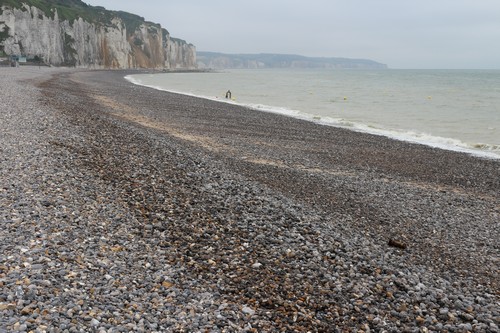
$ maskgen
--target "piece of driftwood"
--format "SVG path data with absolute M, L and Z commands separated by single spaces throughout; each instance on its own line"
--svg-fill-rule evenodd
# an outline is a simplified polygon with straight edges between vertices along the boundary
M 406 249 L 408 245 L 401 241 L 392 239 L 389 239 L 388 245 L 394 247 L 402 249 Z

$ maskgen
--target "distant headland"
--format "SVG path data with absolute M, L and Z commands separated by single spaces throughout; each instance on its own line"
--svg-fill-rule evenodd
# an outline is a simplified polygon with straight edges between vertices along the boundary
M 338 69 L 387 69 L 387 65 L 366 59 L 356 59 L 332 57 L 308 57 L 299 55 L 279 54 L 228 54 L 222 53 L 197 51 L 197 64 L 199 69 L 243 69 L 266 68 L 315 68 Z

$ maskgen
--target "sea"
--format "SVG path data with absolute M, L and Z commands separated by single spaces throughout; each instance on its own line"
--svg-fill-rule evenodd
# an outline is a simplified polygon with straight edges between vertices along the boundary
M 390 69 L 372 70 L 296 69 L 236 69 L 230 70 L 203 72 L 142 74 L 125 77 L 132 83 L 157 89 L 240 105 L 264 112 L 273 112 L 330 126 L 340 127 L 448 150 L 459 151 L 486 158 L 500 159 L 500 70 L 408 70 Z M 227 90 L 231 90 L 231 98 L 226 98 Z

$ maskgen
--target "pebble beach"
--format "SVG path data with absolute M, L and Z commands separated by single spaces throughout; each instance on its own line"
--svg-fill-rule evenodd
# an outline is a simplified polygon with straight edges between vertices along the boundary
M 488 159 L 331 127 L 227 104 L 135 86 L 123 78 L 131 71 L 95 71 L 24 67 L 1 68 L 0 127 L 0 332 L 440 332 L 500 332 L 500 160 Z

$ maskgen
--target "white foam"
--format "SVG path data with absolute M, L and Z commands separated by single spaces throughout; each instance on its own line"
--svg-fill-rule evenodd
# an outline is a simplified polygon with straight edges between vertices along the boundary
M 493 159 L 500 159 L 500 146 L 478 143 L 470 144 L 457 139 L 435 136 L 430 134 L 413 131 L 405 131 L 394 129 L 386 129 L 355 122 L 340 118 L 335 118 L 316 116 L 303 113 L 299 111 L 270 107 L 259 107 L 258 110 L 266 111 L 290 116 L 324 125 L 332 126 L 375 135 L 388 137 L 396 140 L 425 145 L 436 148 L 467 153 L 475 156 Z
M 143 83 L 139 80 L 131 76 L 127 76 L 124 78 L 134 84 L 164 91 L 231 104 L 238 105 L 260 111 L 274 113 L 292 117 L 299 119 L 313 122 L 318 124 L 343 128 L 359 132 L 388 137 L 396 140 L 420 144 L 441 149 L 465 153 L 480 157 L 491 159 L 500 159 L 500 145 L 492 145 L 480 143 L 467 143 L 457 139 L 441 137 L 425 133 L 413 131 L 407 131 L 395 129 L 388 129 L 362 123 L 354 122 L 341 118 L 326 117 L 304 113 L 304 112 L 287 108 L 259 104 L 241 103 L 234 100 L 208 96 L 199 95 L 187 92 L 177 91 Z

